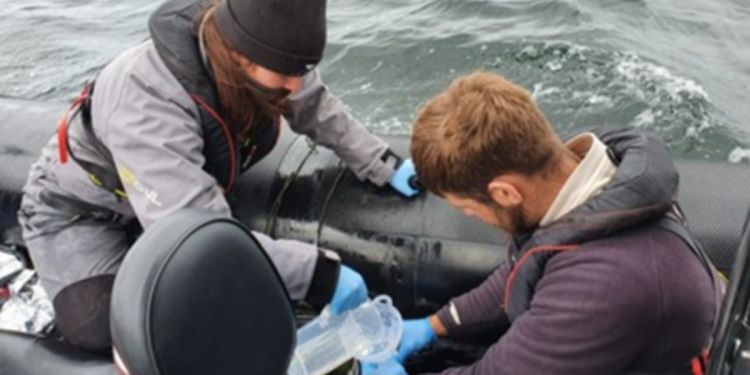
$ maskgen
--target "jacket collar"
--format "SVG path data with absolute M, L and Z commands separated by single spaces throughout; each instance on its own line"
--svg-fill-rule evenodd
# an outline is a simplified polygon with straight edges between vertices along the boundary
M 671 207 L 676 195 L 678 186 L 678 173 L 663 142 L 656 135 L 631 128 L 613 130 L 597 130 L 593 133 L 607 145 L 610 156 L 618 166 L 615 174 L 603 191 L 572 211 L 544 227 L 537 228 L 533 233 L 514 235 L 514 243 L 518 246 L 517 253 L 535 246 L 548 245 L 579 244 L 605 237 L 662 215 Z
M 204 62 L 196 30 L 196 17 L 209 3 L 204 0 L 170 0 L 158 8 L 151 16 L 149 20 L 149 26 L 150 34 L 156 49 L 162 59 L 169 69 L 188 92 L 197 94 L 209 102 L 214 107 L 218 107 L 216 91 L 212 82 L 209 70 Z

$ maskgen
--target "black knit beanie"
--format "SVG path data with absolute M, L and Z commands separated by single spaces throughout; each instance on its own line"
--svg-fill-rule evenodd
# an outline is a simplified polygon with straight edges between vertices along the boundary
M 218 6 L 215 12 L 215 19 L 218 30 L 232 48 L 245 56 L 253 62 L 278 73 L 297 76 L 304 75 L 315 67 L 321 61 L 326 41 L 326 0 L 223 0 Z

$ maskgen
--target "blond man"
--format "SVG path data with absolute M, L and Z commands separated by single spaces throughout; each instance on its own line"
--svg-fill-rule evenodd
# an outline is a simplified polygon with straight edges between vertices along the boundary
M 443 374 L 503 375 L 508 374 L 689 374 L 705 345 L 716 316 L 719 292 L 710 263 L 690 234 L 675 202 L 679 178 L 665 146 L 656 136 L 632 128 L 583 133 L 563 144 L 526 90 L 497 75 L 481 71 L 458 79 L 424 106 L 414 124 L 411 152 L 421 184 L 456 208 L 511 235 L 507 261 L 480 286 L 456 298 L 430 317 L 407 321 L 398 357 L 401 362 L 442 336 L 447 337 L 488 327 L 505 330 L 499 341 L 490 347 L 480 360 L 469 366 L 446 369 Z M 393 366 L 379 374 L 404 373 Z

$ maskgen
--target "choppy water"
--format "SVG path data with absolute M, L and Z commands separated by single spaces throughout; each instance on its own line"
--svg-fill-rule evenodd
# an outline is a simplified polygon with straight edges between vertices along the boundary
M 735 161 L 750 161 L 750 53 L 750 0 L 395 0 L 329 0 L 329 44 L 323 70 L 325 80 L 351 107 L 356 116 L 377 132 L 406 135 L 417 107 L 458 75 L 481 68 L 505 75 L 531 90 L 555 127 L 565 136 L 589 127 L 630 125 L 649 128 L 663 135 L 679 156 Z M 120 51 L 147 37 L 146 18 L 159 2 L 140 0 L 0 0 L 0 96 L 59 101 L 68 100 L 95 71 Z

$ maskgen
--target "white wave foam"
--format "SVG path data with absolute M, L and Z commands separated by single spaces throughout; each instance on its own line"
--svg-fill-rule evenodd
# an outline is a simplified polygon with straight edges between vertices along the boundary
M 649 127 L 654 124 L 656 116 L 652 109 L 649 108 L 643 111 L 639 114 L 635 118 L 632 123 L 632 126 L 637 127 Z
M 708 100 L 708 95 L 701 85 L 688 78 L 676 76 L 670 72 L 667 68 L 643 61 L 637 56 L 633 54 L 627 54 L 617 63 L 616 70 L 626 81 L 638 83 L 638 87 L 652 87 L 667 94 L 672 99 L 681 103 L 686 96 L 690 99 L 699 99 Z
M 545 66 L 547 69 L 553 72 L 557 72 L 563 68 L 563 64 L 561 60 L 554 60 L 546 63 Z
M 562 92 L 561 88 L 553 87 L 545 88 L 543 82 L 534 84 L 531 96 L 536 100 L 542 97 L 556 94 Z
M 744 161 L 750 161 L 750 149 L 746 149 L 737 147 L 731 151 L 728 156 L 728 161 L 731 163 L 736 164 L 740 163 Z
M 588 98 L 587 103 L 591 105 L 600 105 L 610 107 L 612 106 L 612 100 L 610 97 L 602 95 L 595 94 Z
M 399 135 L 409 136 L 411 131 L 411 123 L 395 116 L 389 118 L 377 120 L 369 117 L 367 118 L 363 118 L 363 123 L 366 123 L 367 128 L 378 134 Z
M 517 58 L 526 59 L 535 59 L 540 57 L 540 51 L 533 45 L 528 45 L 519 52 L 517 54 Z

